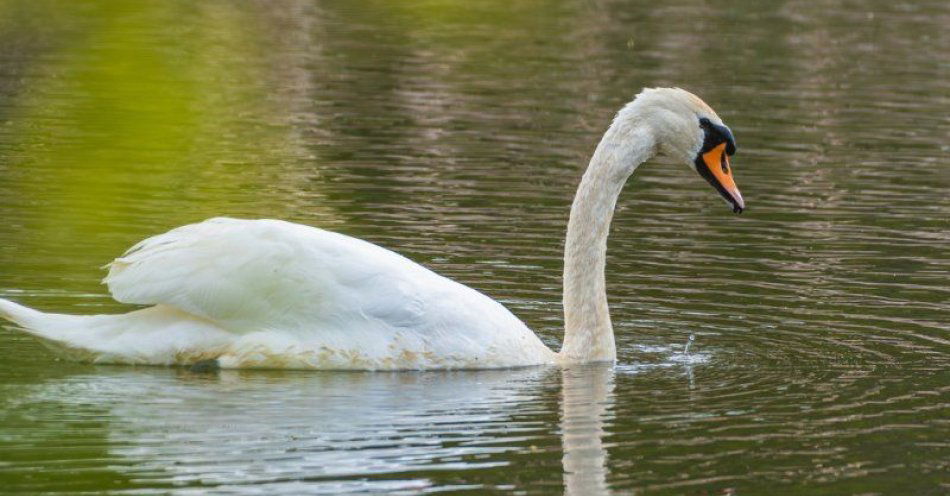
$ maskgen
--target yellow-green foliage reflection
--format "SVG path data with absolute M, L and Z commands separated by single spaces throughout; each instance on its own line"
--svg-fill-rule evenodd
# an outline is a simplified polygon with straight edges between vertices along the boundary
M 70 11 L 51 20 L 60 42 L 47 55 L 53 59 L 14 103 L 8 120 L 14 140 L 24 151 L 7 167 L 20 173 L 10 175 L 24 198 L 37 202 L 28 222 L 32 240 L 55 235 L 64 243 L 87 236 L 115 231 L 115 224 L 133 224 L 143 216 L 167 216 L 169 226 L 231 211 L 254 191 L 253 183 L 274 181 L 266 170 L 285 160 L 293 146 L 284 126 L 267 121 L 266 116 L 275 112 L 269 106 L 266 65 L 253 63 L 259 60 L 255 18 L 247 9 L 237 10 L 220 3 L 164 2 L 112 2 L 94 6 L 59 3 L 54 7 Z M 200 211 L 175 212 L 162 209 L 151 200 L 158 196 L 165 205 L 189 198 L 199 198 Z M 67 17 L 86 19 L 79 29 L 56 31 L 56 22 Z M 40 6 L 29 15 L 43 15 Z

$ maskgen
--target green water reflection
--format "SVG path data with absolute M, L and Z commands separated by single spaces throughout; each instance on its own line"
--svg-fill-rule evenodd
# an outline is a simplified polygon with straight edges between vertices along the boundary
M 939 494 L 947 491 L 950 341 L 948 121 L 947 6 L 944 2 L 723 2 L 541 1 L 89 2 L 1 0 L 0 13 L 0 296 L 52 311 L 87 313 L 121 311 L 99 284 L 100 267 L 143 236 L 215 215 L 282 218 L 338 230 L 382 244 L 502 300 L 555 348 L 560 340 L 560 252 L 570 199 L 583 167 L 612 114 L 643 86 L 681 85 L 703 96 L 733 129 L 741 146 L 733 165 L 750 210 L 734 217 L 702 180 L 678 164 L 649 164 L 631 181 L 619 204 L 609 248 L 608 285 L 620 356 L 619 367 L 442 374 L 229 374 L 198 376 L 175 370 L 85 366 L 58 361 L 38 343 L 16 332 L 0 331 L 0 486 L 9 492 L 308 493 L 450 491 L 595 494 L 646 491 L 664 494 Z M 690 333 L 696 336 L 692 356 L 682 353 Z

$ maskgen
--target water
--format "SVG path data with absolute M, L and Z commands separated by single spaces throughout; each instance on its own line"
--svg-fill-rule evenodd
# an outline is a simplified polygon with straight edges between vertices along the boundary
M 643 86 L 681 85 L 704 97 L 733 129 L 740 146 L 733 164 L 749 210 L 736 217 L 704 181 L 681 165 L 658 163 L 641 168 L 620 199 L 609 246 L 608 286 L 619 351 L 618 367 L 441 373 L 190 373 L 177 369 L 91 366 L 57 361 L 42 345 L 16 332 L 0 331 L 0 488 L 23 493 L 79 492 L 136 494 L 418 492 L 736 494 L 941 494 L 950 491 L 950 374 L 950 228 L 948 7 L 945 2 L 663 2 L 357 2 L 0 2 L 0 296 L 52 311 L 86 313 L 121 311 L 99 284 L 100 267 L 140 238 L 214 215 L 281 218 L 329 228 L 392 248 L 504 302 L 554 347 L 561 340 L 560 256 L 570 200 L 582 169 L 613 113 Z

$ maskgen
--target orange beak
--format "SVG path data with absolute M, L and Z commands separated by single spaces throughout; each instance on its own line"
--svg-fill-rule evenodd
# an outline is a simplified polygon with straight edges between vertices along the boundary
M 734 181 L 728 155 L 725 153 L 726 143 L 721 143 L 700 156 L 703 161 L 697 160 L 697 170 L 733 207 L 734 213 L 741 213 L 745 208 L 744 201 Z

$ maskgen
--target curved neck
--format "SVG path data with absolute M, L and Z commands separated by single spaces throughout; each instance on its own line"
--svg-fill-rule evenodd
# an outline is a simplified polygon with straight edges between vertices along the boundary
M 645 125 L 617 118 L 613 123 L 600 142 L 582 179 L 572 204 L 566 237 L 563 281 L 564 285 L 563 300 L 565 319 L 565 337 L 559 356 L 566 362 L 577 363 L 616 360 L 616 350 L 606 295 L 605 280 L 606 245 L 610 224 L 617 199 L 625 182 L 639 165 L 654 155 L 656 146 L 652 131 Z

